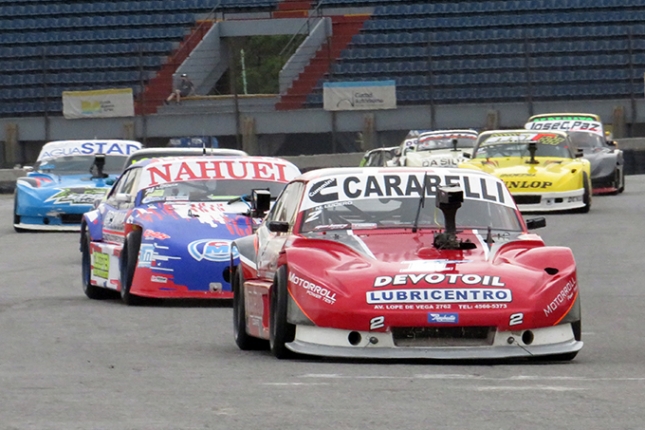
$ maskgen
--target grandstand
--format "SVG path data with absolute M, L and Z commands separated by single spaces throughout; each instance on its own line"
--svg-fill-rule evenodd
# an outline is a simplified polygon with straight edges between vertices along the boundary
M 207 0 L 118 1 L 0 0 L 0 116 L 2 141 L 40 142 L 55 138 L 82 137 L 91 132 L 111 137 L 124 133 L 124 119 L 69 120 L 62 117 L 62 92 L 113 88 L 132 88 L 137 116 L 126 125 L 128 137 L 161 143 L 172 137 L 198 133 L 218 135 L 225 146 L 241 146 L 253 153 L 341 152 L 391 145 L 412 128 L 470 127 L 479 128 L 522 126 L 528 115 L 546 111 L 592 111 L 601 114 L 605 123 L 613 124 L 616 136 L 638 135 L 645 116 L 643 77 L 645 58 L 645 0 L 482 0 L 460 1 L 333 0 Z M 228 94 L 212 95 L 226 81 L 234 81 L 240 71 L 227 40 L 235 37 L 279 34 L 304 35 L 279 75 L 279 94 L 241 95 L 233 83 Z M 329 113 L 323 109 L 323 87 L 326 82 L 395 81 L 397 110 Z M 194 79 L 198 95 L 178 106 L 163 106 L 177 73 L 187 73 Z M 4 165 L 18 157 L 5 151 Z M 358 131 L 363 133 L 363 147 L 355 142 Z M 295 144 L 287 144 L 290 135 L 299 136 Z M 310 143 L 307 149 L 300 143 L 305 137 Z M 9 125 L 20 130 L 10 134 Z

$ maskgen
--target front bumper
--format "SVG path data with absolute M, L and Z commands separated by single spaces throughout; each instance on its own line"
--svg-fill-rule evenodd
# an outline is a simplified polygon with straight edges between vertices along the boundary
M 621 184 L 619 184 L 620 180 L 620 173 L 619 168 L 617 168 L 609 174 L 604 176 L 592 176 L 591 180 L 592 184 L 593 194 L 601 194 L 612 193 L 617 192 Z
M 585 206 L 584 199 L 584 188 L 576 190 L 563 192 L 539 193 L 511 193 L 516 202 L 521 212 L 540 212 L 563 211 L 581 208 Z
M 364 332 L 305 326 L 297 326 L 295 340 L 286 344 L 287 348 L 297 353 L 310 355 L 345 358 L 392 359 L 484 359 L 527 358 L 539 356 L 550 356 L 578 352 L 583 346 L 583 341 L 576 341 L 571 323 L 551 327 L 532 329 L 533 338 L 530 344 L 523 343 L 522 337 L 523 331 L 496 332 L 492 344 L 484 346 L 396 346 L 391 332 Z

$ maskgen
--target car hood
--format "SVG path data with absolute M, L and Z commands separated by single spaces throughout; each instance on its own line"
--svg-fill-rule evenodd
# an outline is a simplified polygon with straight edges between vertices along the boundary
M 306 314 L 316 323 L 336 325 L 328 315 L 332 313 L 353 312 L 360 313 L 363 309 L 367 313 L 380 309 L 393 309 L 392 306 L 418 311 L 428 309 L 424 303 L 444 300 L 454 306 L 471 303 L 486 303 L 508 311 L 532 309 L 536 317 L 542 318 L 534 308 L 550 301 L 562 291 L 571 292 L 577 284 L 575 278 L 575 263 L 569 249 L 562 247 L 546 247 L 537 235 L 506 232 L 492 235 L 493 242 L 490 247 L 485 241 L 486 233 L 473 230 L 459 234 L 459 240 L 474 242 L 474 249 L 454 250 L 440 250 L 433 246 L 434 231 L 425 230 L 403 233 L 400 229 L 392 231 L 341 231 L 324 234 L 310 234 L 304 239 L 296 239 L 287 249 L 290 283 L 298 287 L 292 290 L 298 303 L 306 308 Z M 316 295 L 322 295 L 327 307 L 311 302 Z M 463 310 L 469 312 L 478 310 L 467 305 Z M 353 323 L 346 318 L 348 328 Z M 502 319 L 508 318 L 506 311 Z M 507 322 L 499 320 L 501 326 Z
M 204 291 L 230 291 L 227 273 L 230 260 L 230 242 L 237 238 L 252 234 L 254 227 L 261 220 L 243 215 L 248 209 L 246 204 L 239 202 L 234 204 L 220 203 L 157 203 L 135 208 L 128 222 L 140 225 L 142 229 L 140 267 L 151 272 L 149 277 L 155 282 L 164 282 L 169 289 L 172 285 L 189 286 L 191 290 Z
M 461 165 L 465 167 L 470 165 L 483 171 L 494 175 L 503 180 L 511 192 L 536 191 L 564 187 L 571 179 L 570 173 L 576 173 L 583 167 L 577 159 L 571 159 L 536 157 L 537 164 L 528 164 L 529 158 L 509 157 L 505 158 L 475 159 Z
M 61 175 L 33 172 L 24 177 L 18 178 L 16 184 L 19 191 L 28 195 L 34 200 L 40 200 L 44 203 L 55 205 L 87 205 L 92 206 L 97 199 L 101 199 L 108 192 L 112 185 L 119 175 L 110 175 L 106 178 L 94 178 L 87 174 Z

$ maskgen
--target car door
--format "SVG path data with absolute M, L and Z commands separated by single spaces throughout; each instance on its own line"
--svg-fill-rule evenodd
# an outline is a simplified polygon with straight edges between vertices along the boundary
M 258 272 L 258 276 L 265 279 L 272 280 L 277 269 L 277 264 L 279 252 L 283 249 L 287 240 L 291 235 L 300 203 L 304 186 L 303 182 L 292 182 L 286 186 L 257 233 L 258 241 L 258 259 L 257 264 Z M 272 232 L 268 230 L 267 225 L 269 221 L 280 221 L 289 223 L 289 232 Z
M 137 186 L 139 177 L 141 172 L 141 168 L 137 167 L 128 170 L 121 176 L 108 195 L 104 204 L 106 209 L 103 215 L 103 237 L 106 242 L 122 244 L 125 238 L 125 221 L 134 207 L 136 194 L 138 190 Z

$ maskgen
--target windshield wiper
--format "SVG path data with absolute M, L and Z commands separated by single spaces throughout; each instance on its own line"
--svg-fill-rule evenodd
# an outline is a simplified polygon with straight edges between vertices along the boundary
M 427 172 L 424 172 L 423 183 L 420 199 L 412 229 L 412 233 L 416 233 L 418 229 L 418 225 L 421 211 L 425 204 L 425 198 L 427 187 Z

